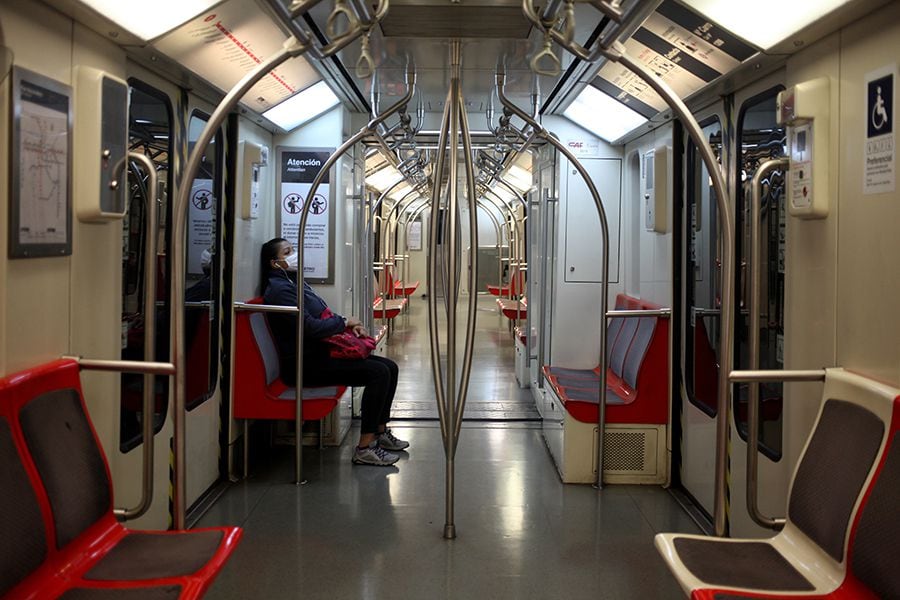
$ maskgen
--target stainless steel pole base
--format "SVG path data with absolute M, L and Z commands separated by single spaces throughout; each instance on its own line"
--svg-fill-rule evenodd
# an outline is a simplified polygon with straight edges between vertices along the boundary
M 456 539 L 456 529 L 455 524 L 445 524 L 443 537 L 446 539 Z

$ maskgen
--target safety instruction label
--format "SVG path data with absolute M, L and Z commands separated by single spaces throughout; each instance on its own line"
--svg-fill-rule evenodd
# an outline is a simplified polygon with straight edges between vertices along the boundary
M 869 72 L 865 78 L 865 90 L 866 100 L 864 161 L 863 194 L 875 194 L 893 192 L 895 188 L 895 137 L 893 129 L 894 113 L 894 92 L 897 75 L 897 63 Z

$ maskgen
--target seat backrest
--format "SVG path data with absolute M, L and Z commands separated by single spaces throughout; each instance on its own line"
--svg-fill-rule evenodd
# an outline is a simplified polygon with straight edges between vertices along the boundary
M 0 597 L 5 594 L 41 565 L 48 555 L 47 535 L 36 492 L 30 480 L 20 453 L 16 446 L 8 413 L 11 392 L 6 379 L 0 382 L 0 491 L 0 536 L 4 541 L 0 546 Z
M 236 405 L 242 402 L 252 403 L 255 397 L 279 376 L 279 365 L 277 351 L 272 337 L 263 313 L 251 313 L 242 311 L 235 314 L 235 364 L 237 368 L 234 377 L 234 395 Z M 254 298 L 246 302 L 250 304 L 262 304 L 262 298 Z
M 807 443 L 797 467 L 791 486 L 788 505 L 788 521 L 838 562 L 843 562 L 851 518 L 859 503 L 860 494 L 873 469 L 885 438 L 885 433 L 891 420 L 892 403 L 896 393 L 886 386 L 840 369 L 828 369 L 822 405 L 812 434 Z
M 638 324 L 631 344 L 628 349 L 622 371 L 622 376 L 626 383 L 634 390 L 637 386 L 638 373 L 645 357 L 656 328 L 658 321 L 658 317 L 652 316 L 645 317 L 637 317 Z
M 279 377 L 280 372 L 279 359 L 276 347 L 270 329 L 263 313 L 251 313 L 249 317 L 250 326 L 253 334 L 253 338 L 264 365 L 266 376 L 266 385 L 269 385 Z
M 618 319 L 624 321 L 617 336 L 609 357 L 609 367 L 616 376 L 622 377 L 623 369 L 628 350 L 634 338 L 638 325 L 638 317 L 622 317 Z
M 851 544 L 849 561 L 853 575 L 880 598 L 900 598 L 900 570 L 896 560 L 900 553 L 900 519 L 897 514 L 900 507 L 900 423 L 900 395 L 894 400 L 894 412 L 886 449 L 872 485 L 862 506 L 855 527 L 855 535 Z
M 73 361 L 60 360 L 17 375 L 15 381 L 15 405 L 25 445 L 43 484 L 52 513 L 57 549 L 61 549 L 112 510 L 111 482 L 106 460 L 88 417 L 82 396 L 78 365 Z

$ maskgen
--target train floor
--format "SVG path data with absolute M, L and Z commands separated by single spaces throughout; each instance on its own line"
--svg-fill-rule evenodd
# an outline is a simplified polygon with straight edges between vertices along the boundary
M 541 435 L 540 422 L 521 416 L 534 409 L 527 390 L 519 390 L 512 375 L 512 341 L 505 324 L 489 311 L 493 300 L 479 299 L 479 348 L 495 348 L 474 362 L 470 398 L 455 460 L 455 540 L 445 540 L 445 460 L 439 425 L 424 404 L 433 401 L 424 300 L 415 298 L 408 317 L 400 316 L 386 353 L 399 362 L 401 376 L 395 407 L 420 420 L 397 420 L 393 426 L 396 434 L 412 444 L 394 467 L 357 466 L 349 461 L 358 435 L 357 422 L 340 447 L 304 449 L 305 486 L 293 485 L 293 446 L 278 446 L 251 467 L 251 477 L 231 486 L 195 526 L 234 524 L 244 527 L 244 538 L 209 592 L 208 598 L 400 599 L 439 598 L 595 599 L 682 598 L 681 592 L 653 546 L 653 534 L 663 531 L 700 532 L 666 490 L 653 486 L 608 486 L 600 492 L 587 485 L 562 485 Z M 478 406 L 500 397 L 502 406 Z
M 475 335 L 475 352 L 464 416 L 464 420 L 503 421 L 540 419 L 529 389 L 520 388 L 516 381 L 514 371 L 515 351 L 508 319 L 499 314 L 494 296 L 481 295 L 478 299 Z M 423 296 L 410 297 L 408 309 L 396 319 L 385 349 L 385 355 L 395 360 L 400 366 L 398 388 L 392 413 L 394 419 L 438 419 L 438 412 L 433 390 L 430 347 L 427 325 L 427 303 Z M 443 303 L 439 300 L 438 312 L 442 338 L 445 332 Z M 460 319 L 464 319 L 466 298 L 460 298 Z M 462 352 L 464 329 L 460 324 L 460 357 Z

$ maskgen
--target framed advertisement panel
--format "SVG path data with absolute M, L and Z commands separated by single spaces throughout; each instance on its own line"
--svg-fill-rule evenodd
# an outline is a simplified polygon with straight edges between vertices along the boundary
M 72 124 L 73 120 L 72 91 L 69 86 L 20 67 L 14 67 L 12 81 L 12 115 L 10 163 L 9 258 L 27 258 L 72 255 Z
M 334 148 L 312 148 L 277 146 L 276 159 L 278 165 L 276 187 L 278 195 L 278 206 L 276 220 L 276 230 L 279 236 L 289 240 L 297 249 L 300 217 L 312 184 L 322 167 L 334 151 Z M 334 191 L 330 183 L 332 173 L 325 175 L 312 200 L 304 237 L 304 277 L 309 283 L 334 283 L 334 231 L 335 227 L 334 210 Z

